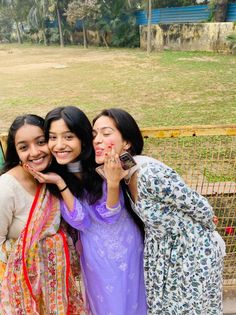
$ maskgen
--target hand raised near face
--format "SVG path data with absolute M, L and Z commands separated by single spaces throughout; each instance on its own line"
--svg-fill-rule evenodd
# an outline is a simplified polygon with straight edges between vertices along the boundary
M 24 164 L 23 166 L 25 170 L 31 174 L 39 183 L 45 183 L 58 185 L 59 190 L 61 186 L 65 186 L 65 183 L 61 176 L 57 174 L 52 172 L 44 173 L 36 171 L 35 169 L 27 164 Z
M 104 171 L 107 181 L 114 182 L 120 182 L 128 173 L 128 171 L 125 171 L 122 167 L 119 157 L 119 156 L 115 151 L 115 149 L 113 145 L 109 146 L 107 151 L 105 155 L 104 164 Z

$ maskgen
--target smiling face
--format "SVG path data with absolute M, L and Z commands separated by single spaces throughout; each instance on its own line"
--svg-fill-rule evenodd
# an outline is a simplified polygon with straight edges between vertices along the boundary
M 76 161 L 81 152 L 81 142 L 79 138 L 72 132 L 71 132 L 66 124 L 62 118 L 58 120 L 52 121 L 50 126 L 49 133 L 49 138 L 48 145 L 50 150 L 56 159 L 58 163 L 64 165 Z
M 96 120 L 93 127 L 93 144 L 95 152 L 95 159 L 97 164 L 103 164 L 104 162 L 105 154 L 109 148 L 108 147 L 113 144 L 116 153 L 120 154 L 127 150 L 131 146 L 126 142 L 128 141 L 123 140 L 122 136 L 120 132 L 117 128 L 112 118 L 106 116 L 102 116 Z
M 39 127 L 33 125 L 25 124 L 16 131 L 15 137 L 15 141 L 16 151 L 22 163 L 26 163 L 37 171 L 42 171 L 47 168 L 51 161 L 51 154 L 48 147 L 44 134 L 43 130 Z

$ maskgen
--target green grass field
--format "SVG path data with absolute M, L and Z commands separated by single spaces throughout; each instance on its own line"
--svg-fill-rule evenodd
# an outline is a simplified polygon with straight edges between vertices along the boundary
M 24 113 L 36 113 L 44 116 L 50 109 L 60 105 L 75 105 L 80 107 L 91 119 L 104 108 L 113 107 L 121 107 L 133 114 L 141 127 L 154 126 L 152 127 L 187 125 L 204 124 L 236 124 L 236 56 L 199 52 L 179 52 L 165 51 L 159 53 L 155 52 L 148 56 L 145 52 L 138 49 L 115 49 L 93 48 L 86 49 L 75 47 L 58 48 L 60 47 L 23 46 L 0 44 L 0 132 L 6 131 L 16 115 Z

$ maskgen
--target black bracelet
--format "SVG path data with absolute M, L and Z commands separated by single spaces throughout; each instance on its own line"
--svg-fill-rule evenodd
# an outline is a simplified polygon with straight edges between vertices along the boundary
M 62 189 L 58 191 L 61 192 L 65 191 L 68 187 L 67 185 Z

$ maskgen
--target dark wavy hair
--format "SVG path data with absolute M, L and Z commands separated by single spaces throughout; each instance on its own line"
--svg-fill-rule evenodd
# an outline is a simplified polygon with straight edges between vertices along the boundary
M 20 160 L 16 150 L 15 141 L 15 137 L 17 132 L 22 126 L 27 125 L 31 125 L 36 126 L 42 129 L 43 131 L 44 125 L 44 120 L 42 117 L 32 114 L 25 114 L 27 115 L 17 116 L 15 119 L 9 129 L 7 140 L 7 146 L 5 158 L 5 162 L 2 169 L 1 174 L 2 174 L 13 168 L 19 164 Z
M 84 112 L 75 106 L 61 106 L 52 110 L 46 115 L 44 129 L 46 139 L 48 142 L 51 123 L 57 120 L 63 119 L 70 131 L 76 135 L 81 142 L 81 152 L 77 159 L 81 161 L 83 171 L 80 178 L 73 174 L 68 172 L 66 165 L 59 165 L 58 163 L 54 163 L 51 169 L 63 177 L 63 178 L 73 194 L 78 198 L 82 198 L 86 197 L 90 203 L 93 203 L 101 197 L 102 193 L 102 181 L 95 170 L 96 166 L 93 145 L 93 137 L 91 124 Z M 51 193 L 58 194 L 51 186 Z
M 129 113 L 122 109 L 118 108 L 111 108 L 109 109 L 105 109 L 93 119 L 93 125 L 95 124 L 96 120 L 103 116 L 111 118 L 114 122 L 116 127 L 120 132 L 123 139 L 128 142 L 131 146 L 127 151 L 132 155 L 140 155 L 143 149 L 144 143 L 143 137 L 137 123 L 133 117 Z M 123 180 L 121 182 L 121 186 L 124 196 L 126 208 L 140 229 L 144 236 L 144 225 L 142 221 L 136 213 L 132 209 L 127 193 L 130 194 L 128 187 Z
M 128 142 L 131 146 L 127 151 L 132 155 L 140 155 L 142 152 L 144 144 L 143 138 L 140 129 L 137 124 L 135 120 L 129 113 L 122 109 L 118 108 L 111 108 L 109 109 L 105 109 L 98 115 L 93 119 L 93 126 L 96 121 L 96 120 L 102 116 L 110 117 L 114 122 L 116 127 L 119 131 L 120 132 L 123 139 L 124 140 Z

